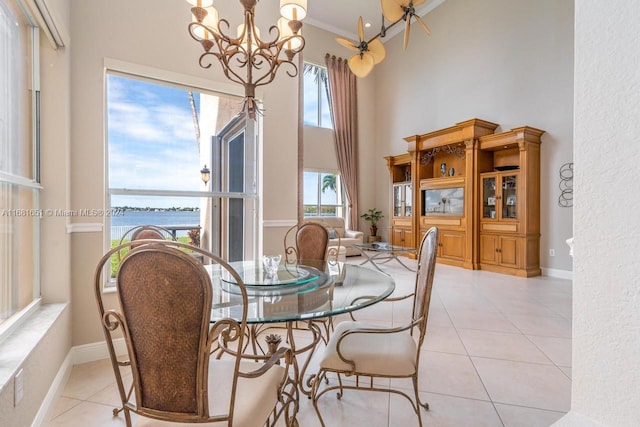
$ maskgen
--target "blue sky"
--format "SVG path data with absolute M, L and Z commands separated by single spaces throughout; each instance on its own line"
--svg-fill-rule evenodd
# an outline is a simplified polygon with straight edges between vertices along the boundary
M 107 120 L 109 163 L 109 187 L 116 188 L 191 191 L 203 190 L 200 171 L 202 167 L 189 98 L 187 90 L 161 84 L 108 74 L 107 89 Z M 126 196 L 113 196 L 111 206 L 167 207 L 178 206 L 194 207 L 200 204 L 199 198 L 181 198 Z M 305 115 L 316 116 L 317 90 L 312 78 L 305 76 Z M 315 190 L 305 191 L 305 202 L 314 203 L 316 198 L 316 183 L 308 183 L 305 176 L 305 188 Z M 322 195 L 323 202 L 335 204 L 335 193 L 327 192 Z M 322 118 L 323 124 L 330 123 L 328 107 L 325 100 Z M 200 93 L 193 92 L 197 112 L 199 112 Z
M 162 190 L 202 190 L 198 145 L 187 90 L 113 75 L 108 75 L 108 135 L 109 157 L 109 185 L 113 188 L 155 189 Z M 194 96 L 197 110 L 199 105 L 199 95 L 196 91 Z M 151 198 L 147 203 L 160 202 L 157 198 Z M 127 198 L 127 204 L 131 205 L 132 198 Z M 116 199 L 112 205 L 119 205 Z M 198 200 L 193 200 L 196 206 Z
M 317 110 L 318 98 L 318 87 L 312 74 L 308 73 L 304 73 L 304 125 L 318 126 Z M 326 93 L 326 89 L 324 85 L 322 85 L 320 93 L 321 99 L 321 127 L 332 128 L 328 100 Z

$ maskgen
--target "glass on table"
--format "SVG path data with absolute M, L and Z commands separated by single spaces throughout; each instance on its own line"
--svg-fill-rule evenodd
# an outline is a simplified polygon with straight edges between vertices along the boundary
M 272 256 L 263 256 L 262 261 L 264 270 L 268 278 L 272 278 L 277 277 L 279 266 L 281 259 L 281 255 L 274 255 Z

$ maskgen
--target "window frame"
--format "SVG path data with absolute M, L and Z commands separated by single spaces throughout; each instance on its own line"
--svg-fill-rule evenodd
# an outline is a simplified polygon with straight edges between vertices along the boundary
M 303 84 L 306 84 L 306 71 L 307 67 L 315 67 L 324 70 L 325 79 L 319 79 L 317 83 L 315 84 L 317 93 L 317 102 L 314 106 L 315 111 L 317 114 L 317 124 L 308 123 L 306 119 L 306 112 L 303 113 L 303 122 L 305 126 L 315 127 L 325 129 L 333 130 L 334 128 L 333 122 L 331 117 L 330 104 L 330 95 L 328 87 L 329 84 L 328 79 L 328 71 L 326 66 L 319 65 L 308 61 L 303 62 Z M 328 118 L 329 122 L 327 126 L 323 125 L 323 114 L 322 101 L 323 89 L 327 100 Z
M 111 75 L 208 94 L 242 98 L 242 93 L 238 92 L 235 86 L 211 84 L 179 74 L 162 70 L 106 58 L 104 72 L 104 86 L 105 124 L 104 128 L 105 142 L 105 204 L 106 210 L 111 209 L 111 196 L 148 196 L 171 197 L 192 197 L 214 201 L 222 199 L 240 198 L 251 201 L 252 213 L 258 205 L 261 196 L 258 192 L 259 171 L 256 169 L 251 176 L 251 186 L 243 192 L 224 192 L 213 188 L 214 174 L 204 190 L 173 190 L 122 188 L 110 188 L 109 177 L 109 134 L 107 113 L 109 106 L 107 77 Z M 252 256 L 258 259 L 259 237 L 258 222 L 254 219 L 251 231 L 245 230 L 251 241 L 245 246 L 254 252 Z M 105 223 L 104 244 L 105 252 L 111 249 L 111 217 L 105 217 Z M 209 141 L 207 148 L 202 148 L 206 159 L 202 163 L 210 166 L 214 164 L 213 142 Z M 260 133 L 260 124 L 247 119 L 245 130 L 247 136 Z M 108 269 L 105 269 L 105 278 L 102 292 L 115 292 L 115 281 L 107 277 Z M 258 138 L 253 137 L 249 139 L 254 142 L 252 149 L 255 153 L 256 158 L 261 155 Z M 257 163 L 254 158 L 251 164 L 257 167 Z M 239 121 L 233 119 L 233 124 Z
M 26 37 L 25 44 L 28 50 L 28 63 L 23 71 L 28 75 L 27 86 L 29 102 L 30 119 L 26 127 L 30 138 L 24 140 L 18 139 L 18 144 L 29 144 L 31 168 L 28 174 L 17 174 L 7 171 L 0 171 L 0 183 L 10 185 L 22 190 L 31 191 L 33 204 L 25 216 L 33 218 L 32 257 L 31 261 L 34 268 L 31 286 L 31 301 L 21 308 L 12 308 L 12 312 L 6 319 L 0 319 L 0 342 L 14 331 L 36 311 L 41 303 L 41 193 L 43 189 L 40 180 L 40 60 L 40 28 L 32 15 L 23 0 L 14 0 L 13 4 L 21 11 L 26 28 Z M 18 281 L 11 285 L 14 293 L 25 285 Z
M 304 193 L 303 196 L 303 217 L 318 216 L 336 216 L 342 218 L 346 218 L 346 202 L 344 186 L 339 171 L 333 170 L 328 170 L 309 168 L 305 168 L 303 171 L 303 175 L 307 173 L 313 173 L 317 175 L 317 191 L 316 195 L 317 199 L 317 204 L 313 205 L 304 203 Z M 339 188 L 336 192 L 337 201 L 342 203 L 332 204 L 322 204 L 322 180 L 321 178 L 323 174 L 325 175 L 329 174 L 337 176 L 337 180 L 339 184 Z M 322 215 L 322 207 L 332 207 L 336 209 L 336 215 Z M 306 214 L 305 210 L 307 206 L 315 206 L 317 209 L 317 213 L 313 214 Z

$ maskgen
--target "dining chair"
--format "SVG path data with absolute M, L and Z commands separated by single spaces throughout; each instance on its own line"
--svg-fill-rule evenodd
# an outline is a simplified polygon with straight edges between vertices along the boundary
M 285 247 L 285 262 L 290 263 L 297 263 L 316 268 L 322 271 L 326 270 L 329 263 L 338 266 L 340 251 L 340 236 L 332 229 L 324 224 L 317 222 L 308 221 L 296 225 L 290 228 L 285 235 L 284 241 Z M 320 326 L 324 333 L 321 337 L 325 344 L 328 342 L 333 325 L 332 317 L 324 319 L 316 319 L 312 321 Z M 337 246 L 329 246 L 330 235 L 334 235 L 337 240 Z
M 305 222 L 292 226 L 285 234 L 284 240 L 285 252 L 285 262 L 290 263 L 298 263 L 318 268 L 324 270 L 326 266 L 326 262 L 338 262 L 340 243 L 340 239 L 339 235 L 325 225 L 317 222 Z M 329 247 L 330 234 L 335 234 L 338 240 L 338 245 Z
M 134 241 L 139 240 L 152 239 L 163 240 L 167 239 L 172 240 L 176 240 L 173 236 L 173 234 L 170 230 L 160 226 L 152 225 L 140 225 L 131 228 L 124 233 L 120 239 L 119 244 L 125 243 L 128 240 Z
M 97 264 L 94 280 L 94 288 L 100 319 L 123 408 L 114 409 L 114 416 L 123 410 L 127 427 L 132 425 L 132 413 L 137 414 L 136 426 L 171 426 L 170 422 L 191 423 L 208 426 L 247 427 L 273 426 L 283 416 L 286 426 L 296 426 L 297 390 L 290 385 L 289 370 L 293 355 L 289 349 L 282 348 L 256 362 L 256 357 L 246 361 L 241 352 L 226 353 L 224 358 L 217 359 L 212 353 L 220 342 L 235 343 L 235 348 L 242 348 L 247 335 L 246 312 L 248 301 L 245 286 L 236 271 L 223 260 L 208 251 L 175 241 L 148 240 L 127 242 L 108 251 Z M 210 323 L 214 292 L 220 292 L 220 275 L 223 271 L 234 278 L 243 303 L 239 318 L 225 318 Z M 103 292 L 103 284 L 108 278 L 104 271 L 114 253 L 126 251 L 117 270 L 115 288 L 118 302 Z M 115 348 L 119 336 L 123 337 L 126 348 L 125 355 L 119 355 Z M 196 251 L 208 260 L 206 267 L 185 251 Z
M 325 426 L 318 404 L 319 397 L 332 390 L 338 389 L 338 398 L 342 397 L 344 389 L 392 392 L 400 395 L 408 399 L 417 415 L 420 427 L 422 424 L 420 406 L 429 409 L 428 404 L 420 401 L 418 390 L 418 379 L 420 352 L 425 335 L 434 275 L 438 234 L 437 228 L 432 227 L 424 236 L 420 246 L 413 299 L 411 322 L 401 327 L 386 328 L 379 325 L 356 321 L 345 321 L 337 325 L 321 359 L 318 373 L 313 380 L 311 395 L 313 405 L 322 425 Z M 410 378 L 413 384 L 414 399 L 399 389 L 378 387 L 373 384 L 375 378 Z M 321 385 L 326 382 L 328 372 L 337 374 L 337 385 Z M 356 377 L 355 384 L 347 384 L 342 381 L 342 375 Z M 361 384 L 360 377 L 365 377 L 370 380 Z

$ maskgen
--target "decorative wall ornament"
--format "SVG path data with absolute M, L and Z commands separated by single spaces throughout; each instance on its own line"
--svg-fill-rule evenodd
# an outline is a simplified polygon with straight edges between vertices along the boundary
M 561 193 L 558 200 L 558 205 L 561 207 L 573 207 L 573 162 L 569 162 L 571 163 L 566 163 L 561 166 L 559 172 L 560 179 L 559 186 Z

